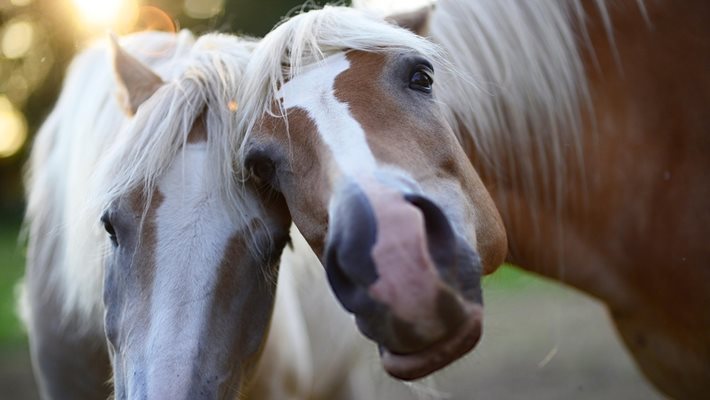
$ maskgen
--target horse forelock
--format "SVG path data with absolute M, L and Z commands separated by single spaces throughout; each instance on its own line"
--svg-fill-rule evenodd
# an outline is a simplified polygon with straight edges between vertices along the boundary
M 152 96 L 131 120 L 125 116 L 115 99 L 116 81 L 112 75 L 106 43 L 96 44 L 80 54 L 71 65 L 58 103 L 38 134 L 26 175 L 28 206 L 26 218 L 31 242 L 37 239 L 32 227 L 49 226 L 53 229 L 47 236 L 58 243 L 55 265 L 48 269 L 62 294 L 66 317 L 79 318 L 88 329 L 99 329 L 103 309 L 101 299 L 104 260 L 108 242 L 99 222 L 100 215 L 115 199 L 139 189 L 152 194 L 157 181 L 188 142 L 195 120 L 204 113 L 204 123 L 207 133 L 206 147 L 213 167 L 208 169 L 208 179 L 245 225 L 259 215 L 254 201 L 246 198 L 234 171 L 234 150 L 243 137 L 235 130 L 234 100 L 253 42 L 226 35 L 207 35 L 196 40 L 187 30 L 176 35 L 152 32 L 140 33 L 125 39 L 123 44 L 128 51 L 158 73 L 167 83 Z M 52 246 L 36 245 L 36 252 L 48 251 Z M 253 251 L 258 252 L 257 246 L 249 246 Z
M 364 11 L 345 7 L 327 6 L 323 8 L 302 13 L 284 21 L 259 42 L 247 67 L 238 97 L 242 116 L 238 130 L 248 136 L 250 131 L 255 128 L 264 115 L 284 116 L 284 109 L 274 110 L 280 88 L 288 81 L 313 65 L 336 53 L 351 50 L 358 50 L 380 53 L 410 51 L 417 52 L 444 68 L 448 65 L 438 46 L 408 31 L 385 22 L 383 18 Z
M 95 181 L 99 183 L 100 189 L 95 192 L 102 194 L 99 204 L 104 207 L 123 194 L 127 193 L 139 186 L 143 186 L 144 192 L 150 193 L 155 185 L 156 179 L 162 175 L 183 147 L 195 138 L 194 129 L 204 127 L 208 154 L 215 167 L 207 178 L 238 206 L 243 199 L 236 198 L 240 193 L 235 175 L 234 149 L 238 147 L 243 135 L 234 129 L 236 122 L 235 116 L 237 88 L 242 78 L 242 73 L 250 54 L 253 42 L 226 35 L 213 34 L 200 37 L 189 50 L 171 66 L 173 71 L 178 70 L 176 78 L 171 79 L 148 100 L 121 133 L 119 139 L 98 167 Z

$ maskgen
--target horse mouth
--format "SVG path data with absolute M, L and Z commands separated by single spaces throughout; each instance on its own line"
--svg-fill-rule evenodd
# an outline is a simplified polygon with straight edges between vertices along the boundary
M 381 358 L 384 369 L 392 376 L 399 379 L 408 381 L 422 378 L 447 366 L 469 352 L 479 341 L 482 331 L 482 307 L 478 305 L 469 305 L 466 318 L 455 332 L 431 345 L 423 350 L 412 353 L 402 354 L 391 352 L 380 345 Z

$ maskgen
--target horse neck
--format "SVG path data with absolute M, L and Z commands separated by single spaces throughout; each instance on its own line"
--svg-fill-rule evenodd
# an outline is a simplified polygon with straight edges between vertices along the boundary
M 562 247 L 555 248 L 524 238 L 537 236 L 553 243 L 562 242 L 565 216 L 587 206 L 588 184 L 587 145 L 594 142 L 594 112 L 587 72 L 598 67 L 599 60 L 607 54 L 614 60 L 610 11 L 604 2 L 571 0 L 530 4 L 516 1 L 484 2 L 440 2 L 430 24 L 432 38 L 443 46 L 450 56 L 457 73 L 444 74 L 440 96 L 450 111 L 450 119 L 458 134 L 466 152 L 489 189 L 501 213 L 508 232 L 512 260 L 528 267 L 558 278 L 564 278 Z M 634 12 L 640 22 L 639 28 L 648 29 L 637 7 L 627 7 L 629 12 Z M 458 27 L 457 20 L 474 21 Z
M 530 15 L 520 20 L 514 19 L 523 2 L 489 2 L 497 7 L 510 7 L 509 13 L 500 13 L 492 24 L 476 7 L 477 22 L 461 27 L 443 17 L 434 16 L 431 26 L 433 38 L 452 54 L 454 66 L 495 85 L 492 94 L 461 81 L 456 75 L 446 77 L 445 87 L 454 89 L 441 93 L 445 104 L 450 108 L 452 125 L 456 127 L 467 153 L 482 176 L 502 214 L 510 239 L 512 260 L 537 271 L 571 283 L 608 300 L 615 297 L 618 304 L 626 300 L 618 298 L 622 282 L 608 283 L 624 271 L 602 271 L 599 266 L 614 269 L 628 259 L 630 248 L 617 244 L 649 229 L 648 215 L 653 215 L 653 202 L 662 200 L 651 195 L 660 176 L 674 177 L 673 169 L 684 163 L 708 163 L 699 154 L 710 151 L 707 140 L 702 139 L 708 123 L 701 107 L 710 101 L 710 83 L 703 69 L 707 67 L 708 44 L 699 39 L 708 37 L 710 28 L 702 19 L 710 6 L 701 0 L 691 1 L 681 7 L 671 2 L 633 2 L 622 4 L 587 1 L 545 2 L 567 7 L 568 17 L 545 31 L 532 30 L 529 38 L 511 37 L 506 30 L 536 22 Z M 575 263 L 577 271 L 564 271 L 565 258 L 583 255 L 589 261 Z M 637 242 L 634 246 L 666 248 L 675 242 L 664 233 L 656 237 L 670 242 L 665 244 Z M 601 288 L 587 278 L 593 275 L 606 275 L 606 288 Z M 538 76 L 563 76 L 563 81 L 529 82 Z M 706 186 L 699 176 L 688 176 L 700 188 Z M 531 44 L 527 50 L 514 45 L 516 40 Z M 693 203 L 687 208 L 701 214 L 702 206 Z M 580 271 L 585 263 L 590 267 L 586 279 Z M 474 30 L 487 23 L 486 35 Z M 698 226 L 688 215 L 688 226 Z M 672 204 L 664 204 L 667 210 L 678 209 Z M 685 203 L 700 197 L 687 195 Z M 496 75 L 496 67 L 507 75 Z M 642 153 L 644 163 L 635 158 Z
M 579 130 L 582 109 L 587 95 L 583 66 L 576 40 L 576 32 L 571 22 L 580 19 L 579 1 L 532 3 L 511 1 L 470 3 L 449 1 L 438 5 L 430 25 L 431 37 L 443 46 L 451 59 L 455 72 L 444 74 L 439 95 L 451 111 L 451 123 L 456 127 L 467 152 L 484 179 L 517 191 L 553 210 L 559 205 L 569 159 L 581 159 Z M 499 207 L 505 208 L 506 197 L 498 198 Z M 473 21 L 460 27 L 459 20 Z

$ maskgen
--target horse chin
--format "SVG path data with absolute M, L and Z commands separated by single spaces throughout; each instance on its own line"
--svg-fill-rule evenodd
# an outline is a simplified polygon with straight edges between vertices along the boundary
M 383 367 L 390 375 L 398 379 L 409 381 L 422 378 L 447 366 L 469 352 L 478 342 L 482 333 L 482 306 L 475 304 L 469 304 L 466 311 L 467 317 L 456 331 L 426 348 L 417 352 L 402 354 L 391 352 L 380 344 L 380 354 Z

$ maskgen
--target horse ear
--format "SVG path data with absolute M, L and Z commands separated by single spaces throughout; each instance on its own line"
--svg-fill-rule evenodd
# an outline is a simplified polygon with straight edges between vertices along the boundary
M 429 20 L 434 10 L 434 5 L 429 5 L 416 10 L 403 13 L 395 14 L 386 17 L 386 20 L 398 26 L 411 31 L 421 36 L 427 36 L 429 32 Z
M 129 115 L 133 115 L 141 104 L 153 95 L 164 83 L 162 79 L 148 67 L 126 52 L 119 44 L 115 35 L 111 35 L 110 39 L 113 52 L 113 65 L 117 78 L 119 86 L 118 97 L 119 102 Z

